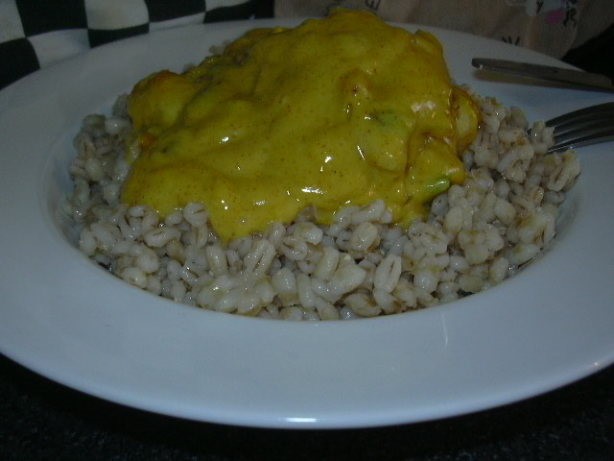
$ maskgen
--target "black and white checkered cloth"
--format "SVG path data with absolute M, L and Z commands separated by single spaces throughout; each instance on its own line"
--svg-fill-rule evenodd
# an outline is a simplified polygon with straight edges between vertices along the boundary
M 273 0 L 78 0 L 0 0 L 0 88 L 5 86 L 36 70 L 89 49 L 112 41 L 166 28 L 190 24 L 249 18 L 268 15 L 272 8 L 267 6 Z

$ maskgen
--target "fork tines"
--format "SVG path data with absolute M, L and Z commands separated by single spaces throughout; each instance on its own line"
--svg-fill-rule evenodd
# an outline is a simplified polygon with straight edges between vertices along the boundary
M 551 152 L 582 146 L 599 142 L 603 142 L 614 139 L 614 102 L 610 102 L 581 109 L 556 117 L 546 122 L 546 126 L 554 128 L 554 134 L 555 144 L 548 150 Z

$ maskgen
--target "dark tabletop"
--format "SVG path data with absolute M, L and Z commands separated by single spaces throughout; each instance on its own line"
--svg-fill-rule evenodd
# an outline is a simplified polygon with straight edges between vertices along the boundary
M 0 356 L 0 460 L 198 460 L 215 461 L 265 459 L 318 460 L 464 460 L 614 460 L 614 366 L 558 390 L 528 400 L 475 414 L 417 424 L 354 430 L 334 430 L 292 431 L 245 428 L 187 421 L 124 407 L 86 395 L 50 381 Z

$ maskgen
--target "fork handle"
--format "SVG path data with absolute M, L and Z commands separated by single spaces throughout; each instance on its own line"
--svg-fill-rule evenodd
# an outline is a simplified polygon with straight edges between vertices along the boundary
M 581 88 L 605 91 L 614 92 L 614 86 L 611 79 L 605 75 L 564 68 L 497 59 L 479 58 L 472 58 L 472 65 L 479 69 L 515 75 L 520 77 L 529 78 L 559 83 L 563 83 Z

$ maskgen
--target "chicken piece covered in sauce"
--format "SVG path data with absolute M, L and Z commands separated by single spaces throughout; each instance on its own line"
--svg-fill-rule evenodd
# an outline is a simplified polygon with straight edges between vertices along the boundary
M 404 225 L 423 215 L 430 200 L 453 184 L 462 182 L 466 173 L 459 157 L 476 135 L 479 114 L 470 97 L 451 80 L 439 41 L 431 34 L 421 31 L 414 33 L 386 24 L 370 12 L 338 10 L 325 19 L 310 19 L 295 28 L 254 29 L 227 46 L 221 54 L 209 57 L 199 65 L 182 74 L 162 70 L 137 83 L 129 98 L 128 108 L 140 149 L 121 195 L 124 203 L 149 205 L 164 215 L 193 201 L 205 204 L 213 227 L 224 241 L 265 230 L 271 222 L 290 223 L 302 209 L 313 206 L 318 222 L 328 224 L 339 209 L 349 205 L 364 205 L 380 199 L 385 201 L 397 223 Z

